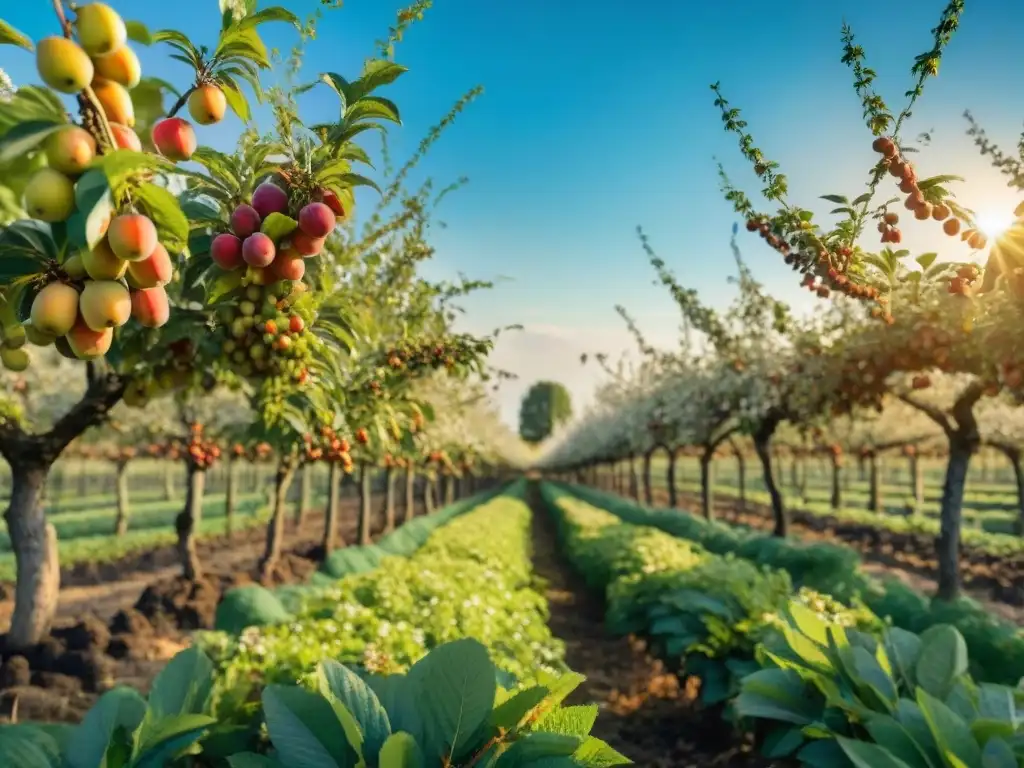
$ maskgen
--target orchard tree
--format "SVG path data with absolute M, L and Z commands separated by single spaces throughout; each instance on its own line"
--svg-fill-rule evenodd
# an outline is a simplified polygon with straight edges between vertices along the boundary
M 534 383 L 523 397 L 520 408 L 519 425 L 520 435 L 524 441 L 534 444 L 539 443 L 548 438 L 559 425 L 569 420 L 572 415 L 571 397 L 563 385 L 550 381 L 541 381 Z

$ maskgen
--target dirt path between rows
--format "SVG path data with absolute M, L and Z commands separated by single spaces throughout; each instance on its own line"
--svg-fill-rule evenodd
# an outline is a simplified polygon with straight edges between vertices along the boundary
M 535 574 L 546 583 L 544 591 L 550 607 L 549 625 L 554 635 L 565 641 L 567 666 L 588 678 L 569 698 L 568 704 L 598 703 L 599 715 L 592 733 L 634 761 L 638 768 L 706 768 L 712 765 L 740 768 L 763 768 L 773 764 L 756 755 L 742 738 L 733 734 L 717 713 L 702 712 L 695 698 L 698 692 L 695 679 L 684 683 L 660 661 L 651 657 L 640 639 L 611 637 L 605 630 L 603 597 L 593 593 L 559 553 L 554 522 L 541 503 L 535 482 L 528 497 L 533 511 L 533 557 Z
M 895 578 L 922 594 L 933 595 L 937 589 L 937 581 L 929 574 L 863 548 L 827 532 L 815 530 L 792 519 L 789 526 L 796 539 L 801 541 L 825 543 L 852 548 L 861 557 L 863 571 L 874 576 Z M 738 501 L 732 498 L 716 498 L 714 503 L 716 517 L 725 522 L 734 523 L 738 520 L 744 524 L 761 529 L 772 528 L 771 512 L 767 506 L 748 501 L 747 506 L 748 513 L 738 518 Z M 1024 626 L 1024 606 L 1018 606 L 992 599 L 989 593 L 976 589 L 964 587 L 963 594 L 977 602 L 994 616 L 1011 623 Z M 687 509 L 699 508 L 701 503 L 699 494 L 679 490 L 677 494 L 680 514 L 690 514 Z M 667 490 L 653 489 L 654 507 L 660 509 L 669 509 Z M 755 510 L 763 514 L 749 514 Z

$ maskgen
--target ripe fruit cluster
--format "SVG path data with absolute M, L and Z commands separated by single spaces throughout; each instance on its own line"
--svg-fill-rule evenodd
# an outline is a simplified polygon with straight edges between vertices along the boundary
M 186 448 L 187 460 L 189 464 L 200 470 L 206 470 L 212 467 L 221 455 L 221 450 L 215 441 L 203 439 L 204 425 L 196 423 L 191 426 L 189 439 Z
M 338 463 L 346 474 L 353 473 L 354 463 L 350 452 L 351 448 L 349 441 L 337 435 L 334 429 L 323 425 L 316 436 L 308 433 L 303 436 L 305 461 L 317 461 L 321 460 L 333 463 Z
M 244 288 L 240 301 L 221 310 L 221 317 L 226 338 L 221 343 L 222 358 L 229 369 L 246 378 L 257 376 L 278 378 L 282 387 L 305 384 L 309 379 L 309 366 L 320 343 L 309 327 L 314 313 L 307 308 L 297 308 L 293 305 L 307 290 L 301 282 L 283 281 L 267 286 L 251 284 Z
M 104 237 L 94 248 L 73 255 L 59 268 L 47 273 L 46 283 L 33 299 L 29 318 L 24 327 L 28 341 L 40 346 L 54 344 L 64 356 L 73 359 L 93 359 L 103 356 L 110 349 L 115 328 L 122 326 L 132 317 L 143 327 L 158 328 L 167 323 L 170 315 L 170 304 L 164 286 L 173 277 L 173 267 L 167 251 L 159 242 L 155 225 L 147 216 L 130 213 L 117 216 L 111 221 Z
M 50 136 L 47 154 L 54 153 L 61 161 L 56 163 L 50 157 L 50 168 L 60 173 L 79 173 L 96 152 L 95 135 L 105 147 L 112 138 L 116 146 L 141 150 L 139 140 L 132 129 L 135 123 L 134 107 L 129 93 L 141 80 L 141 66 L 135 53 L 127 44 L 127 28 L 120 16 L 106 4 L 95 2 L 78 7 L 68 37 L 52 36 L 39 41 L 37 48 L 37 68 L 44 83 L 57 92 L 71 94 L 87 92 L 86 104 L 103 111 L 103 120 L 97 120 L 98 115 L 87 113 L 88 131 L 72 126 Z M 103 123 L 109 125 L 113 137 L 109 137 Z M 77 37 L 77 42 L 69 36 L 72 30 Z
M 897 179 L 900 191 L 907 195 L 904 204 L 905 208 L 913 213 L 915 218 L 922 221 L 930 219 L 943 222 L 943 231 L 951 237 L 959 235 L 973 249 L 978 250 L 984 248 L 987 242 L 985 235 L 976 229 L 970 228 L 961 232 L 961 221 L 954 216 L 950 206 L 943 202 L 929 202 L 919 186 L 916 171 L 911 162 L 901 155 L 897 146 L 891 138 L 883 136 L 875 139 L 872 145 L 873 150 L 882 155 L 887 164 L 888 173 Z M 901 231 L 897 226 L 899 219 L 898 213 L 887 211 L 880 220 L 878 226 L 882 242 L 897 244 L 903 239 Z
M 320 253 L 328 236 L 336 226 L 335 212 L 324 202 L 313 202 L 306 205 L 298 212 L 298 227 L 283 240 L 279 247 L 269 235 L 260 229 L 264 222 L 273 213 L 289 215 L 289 194 L 273 183 L 267 182 L 257 187 L 253 194 L 251 204 L 240 204 L 230 215 L 230 232 L 217 235 L 211 245 L 211 257 L 216 264 L 226 271 L 234 271 L 247 265 L 250 279 L 258 284 L 267 285 L 280 280 L 300 281 L 305 273 L 304 258 L 310 258 Z
M 187 120 L 176 116 L 171 116 L 158 121 L 154 126 L 152 132 L 152 141 L 158 152 L 166 158 L 175 162 L 188 161 L 196 151 L 197 140 L 194 128 Z M 206 126 L 218 123 L 225 115 L 227 104 L 225 95 L 219 86 L 211 82 L 200 81 L 192 90 L 187 99 L 189 114 L 198 124 Z

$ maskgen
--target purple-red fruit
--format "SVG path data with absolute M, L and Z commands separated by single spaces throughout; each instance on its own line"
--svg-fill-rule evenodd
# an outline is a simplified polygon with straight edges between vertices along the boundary
M 307 205 L 300 210 L 298 222 L 300 229 L 307 234 L 314 238 L 326 237 L 334 229 L 336 222 L 335 214 L 325 203 L 315 202 Z
M 243 263 L 243 244 L 241 239 L 232 233 L 222 233 L 213 239 L 210 252 L 213 261 L 224 270 L 229 271 L 239 268 Z
M 242 253 L 244 261 L 251 266 L 262 268 L 268 266 L 273 262 L 276 252 L 274 244 L 270 237 L 262 233 L 257 232 L 245 239 L 242 245 Z
M 288 207 L 288 197 L 286 192 L 279 187 L 269 182 L 260 185 L 254 192 L 252 199 L 252 206 L 264 220 L 272 213 L 287 213 Z
M 247 204 L 240 204 L 232 213 L 230 219 L 230 226 L 235 235 L 242 239 L 245 239 L 254 233 L 259 231 L 261 224 L 261 216 L 254 207 Z

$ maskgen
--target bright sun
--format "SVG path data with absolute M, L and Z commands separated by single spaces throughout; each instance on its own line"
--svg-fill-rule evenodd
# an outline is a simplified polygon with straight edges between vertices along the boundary
M 1001 235 L 1012 226 L 1015 220 L 1011 214 L 1002 211 L 991 210 L 980 213 L 977 217 L 976 221 L 978 228 L 986 235 L 990 238 L 995 238 Z

